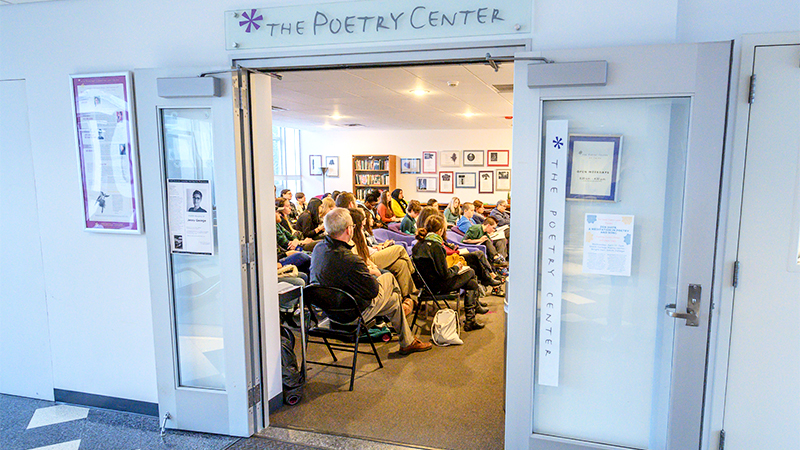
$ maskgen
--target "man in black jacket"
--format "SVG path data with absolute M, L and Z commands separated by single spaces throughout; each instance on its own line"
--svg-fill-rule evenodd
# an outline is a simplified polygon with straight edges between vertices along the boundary
M 311 264 L 311 282 L 344 290 L 354 297 L 363 317 L 367 321 L 378 315 L 388 317 L 400 336 L 400 346 L 399 353 L 404 355 L 431 349 L 431 343 L 423 343 L 414 337 L 408 325 L 402 306 L 401 292 L 396 280 L 391 273 L 382 274 L 376 269 L 369 269 L 361 258 L 352 252 L 351 240 L 354 228 L 350 212 L 343 208 L 334 208 L 324 218 L 324 224 L 327 235 L 313 250 Z

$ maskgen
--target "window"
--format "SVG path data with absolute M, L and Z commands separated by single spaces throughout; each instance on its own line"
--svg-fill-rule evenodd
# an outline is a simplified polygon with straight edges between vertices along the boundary
M 289 189 L 294 193 L 302 190 L 299 130 L 273 126 L 273 143 L 274 165 L 275 184 L 279 193 L 283 189 Z

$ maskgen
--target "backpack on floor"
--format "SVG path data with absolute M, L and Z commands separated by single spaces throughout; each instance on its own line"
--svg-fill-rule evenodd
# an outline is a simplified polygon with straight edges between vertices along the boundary
M 434 317 L 431 329 L 432 342 L 438 346 L 460 345 L 464 343 L 459 336 L 458 316 L 454 310 L 446 308 L 438 310 Z
M 295 337 L 291 330 L 281 325 L 281 355 L 282 371 L 283 399 L 285 404 L 294 405 L 298 403 L 302 398 L 303 388 L 305 381 L 303 373 L 299 368 L 294 350 L 295 342 Z

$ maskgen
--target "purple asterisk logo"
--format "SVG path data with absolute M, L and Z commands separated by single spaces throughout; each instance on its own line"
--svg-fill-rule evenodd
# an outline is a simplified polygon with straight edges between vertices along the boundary
M 563 145 L 563 141 L 560 137 L 556 137 L 553 141 L 554 146 L 558 149 L 560 149 L 564 144 Z
M 243 20 L 239 22 L 239 26 L 247 26 L 246 33 L 251 33 L 251 27 L 254 27 L 256 31 L 261 27 L 256 21 L 264 20 L 262 15 L 256 16 L 257 12 L 257 9 L 252 9 L 248 16 L 248 12 L 245 12 L 241 15 L 247 20 Z

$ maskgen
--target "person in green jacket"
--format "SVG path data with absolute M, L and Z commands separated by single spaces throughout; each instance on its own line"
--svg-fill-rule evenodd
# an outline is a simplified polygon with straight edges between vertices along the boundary
M 487 217 L 482 224 L 471 225 L 465 234 L 462 242 L 468 244 L 482 244 L 486 246 L 487 251 L 490 261 L 496 264 L 505 264 L 507 257 L 507 241 L 504 237 L 494 240 L 489 236 L 495 231 L 497 223 L 493 218 Z
M 407 213 L 401 222 L 400 228 L 401 232 L 411 235 L 415 235 L 417 230 L 416 223 L 416 219 L 419 215 L 422 209 L 421 204 L 418 200 L 411 200 L 407 208 L 406 213 Z

